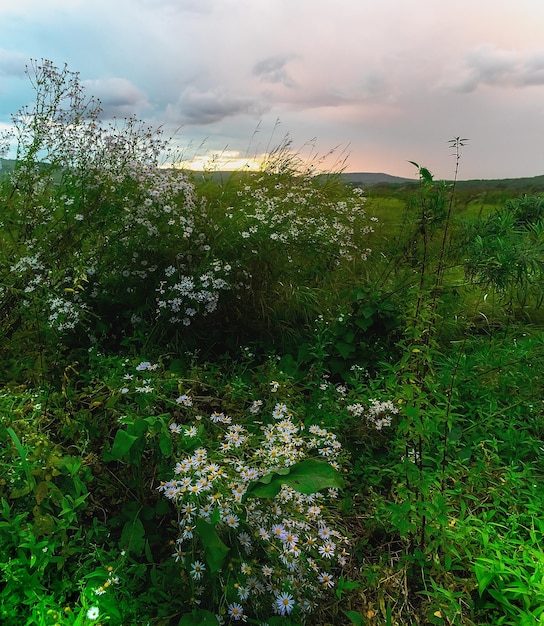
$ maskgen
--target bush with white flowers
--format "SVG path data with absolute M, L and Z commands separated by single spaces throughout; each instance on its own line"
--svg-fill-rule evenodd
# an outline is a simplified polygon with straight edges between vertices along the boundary
M 169 428 L 184 453 L 176 464 L 173 478 L 161 482 L 158 488 L 175 506 L 178 513 L 179 533 L 172 556 L 185 571 L 196 602 L 236 621 L 249 617 L 264 619 L 272 614 L 296 616 L 301 623 L 334 588 L 341 569 L 346 564 L 348 540 L 338 526 L 337 495 L 342 483 L 340 464 L 344 453 L 336 435 L 317 425 L 306 426 L 281 402 L 269 407 L 269 413 L 260 421 L 254 421 L 264 403 L 256 400 L 248 409 L 247 419 L 235 421 L 223 412 L 216 411 L 205 417 L 195 414 L 195 408 L 186 395 L 183 404 L 192 417 L 183 424 L 172 423 Z

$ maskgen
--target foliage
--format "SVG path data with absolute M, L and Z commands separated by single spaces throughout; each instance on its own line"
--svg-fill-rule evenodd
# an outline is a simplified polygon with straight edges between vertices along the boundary
M 30 67 L 37 102 L 13 117 L 17 161 L 1 182 L 2 218 L 0 264 L 0 563 L 0 622 L 10 625 L 154 624 L 161 626 L 243 623 L 279 625 L 381 624 L 530 625 L 542 619 L 542 477 L 544 346 L 542 339 L 542 197 L 487 189 L 485 197 L 458 190 L 457 176 L 464 139 L 454 138 L 455 180 L 444 184 L 416 162 L 420 186 L 365 194 L 302 165 L 286 144 L 274 151 L 263 173 L 236 173 L 223 182 L 160 166 L 168 141 L 133 118 L 109 125 L 101 122 L 100 103 L 84 94 L 77 74 L 44 61 Z
M 342 189 L 340 196 L 329 197 L 329 186 L 289 171 L 288 162 L 281 168 L 275 161 L 260 177 L 233 179 L 221 195 L 201 193 L 181 170 L 160 166 L 159 157 L 169 147 L 159 133 L 130 117 L 121 124 L 102 125 L 99 102 L 85 97 L 77 74 L 45 62 L 33 64 L 29 74 L 36 90 L 36 106 L 23 109 L 13 117 L 18 163 L 3 184 L 2 245 L 6 252 L 0 268 L 2 307 L 6 314 L 2 322 L 2 335 L 31 346 L 39 336 L 43 358 L 48 362 L 47 348 L 61 341 L 69 347 L 75 335 L 87 334 L 89 342 L 106 341 L 111 345 L 129 337 L 146 346 L 184 338 L 190 325 L 205 333 L 218 319 L 229 320 L 234 328 L 242 317 L 256 325 L 255 332 L 260 334 L 274 316 L 299 320 L 321 292 L 342 274 L 352 273 L 369 254 L 364 237 L 372 230 L 365 215 L 360 190 Z
M 466 229 L 464 250 L 466 257 L 465 263 L 466 273 L 470 280 L 477 282 L 487 289 L 495 290 L 510 311 L 517 305 L 524 307 L 532 305 L 538 308 L 542 305 L 542 295 L 540 287 L 543 278 L 544 260 L 544 215 L 542 198 L 538 196 L 524 196 L 523 198 L 506 202 L 503 208 L 471 225 Z

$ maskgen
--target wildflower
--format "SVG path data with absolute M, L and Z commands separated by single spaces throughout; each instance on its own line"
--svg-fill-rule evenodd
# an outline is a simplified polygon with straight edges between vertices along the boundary
M 182 538 L 183 540 L 188 539 L 192 539 L 194 536 L 193 531 L 194 527 L 187 526 L 183 531 Z M 199 580 L 200 576 L 197 579 L 195 575 L 194 578 Z M 203 568 L 204 570 L 204 566 L 201 564 Z
M 189 407 L 193 405 L 193 401 L 191 397 L 187 394 L 183 394 L 176 399 L 176 402 L 181 405 Z
M 262 566 L 262 572 L 263 576 L 268 577 L 272 576 L 272 575 L 274 572 L 273 568 L 267 565 L 263 565 L 265 566 Z
M 185 555 L 184 551 L 181 550 L 181 548 L 177 548 L 175 552 L 171 555 L 173 559 L 174 558 L 175 558 L 175 562 L 179 562 L 179 561 L 184 559 Z
M 202 470 L 204 474 L 208 475 L 208 476 L 210 480 L 216 477 L 222 473 L 222 469 L 220 467 L 217 463 L 210 463 Z
M 190 573 L 191 577 L 195 580 L 199 580 L 203 577 L 202 576 L 205 571 L 205 564 L 200 561 L 196 561 L 192 564 Z
M 308 508 L 306 515 L 308 519 L 313 519 L 321 515 L 321 508 L 318 506 L 313 505 Z
M 196 508 L 194 504 L 190 503 L 185 503 L 180 509 L 181 512 L 187 517 L 191 517 L 192 515 L 196 510 Z
M 248 587 L 244 586 L 239 586 L 238 589 L 238 595 L 241 601 L 242 600 L 246 600 L 249 596 L 249 591 Z
M 195 425 L 184 430 L 184 435 L 188 437 L 195 437 L 197 434 L 197 427 L 196 429 Z
M 283 524 L 275 524 L 272 528 L 272 535 L 276 537 L 283 541 L 284 541 L 287 535 L 287 532 L 284 527 Z
M 321 572 L 319 576 L 318 577 L 318 581 L 322 584 L 324 588 L 330 588 L 334 586 L 334 584 L 333 577 L 329 574 L 325 572 Z
M 282 593 L 276 597 L 274 604 L 275 608 L 279 614 L 284 615 L 288 615 L 293 608 L 294 604 L 293 595 L 286 593 Z
M 141 387 L 136 387 L 136 392 L 141 393 L 152 393 L 154 389 L 154 388 L 149 385 L 145 385 Z
M 324 557 L 330 559 L 335 553 L 335 549 L 336 547 L 334 543 L 329 541 L 324 544 L 318 548 L 319 554 Z
M 248 551 L 251 547 L 251 539 L 248 533 L 243 532 L 238 535 L 238 540 L 241 545 Z
M 277 381 L 274 380 L 270 382 L 271 390 L 273 393 L 277 392 L 278 389 L 280 385 L 281 384 Z
M 170 423 L 169 429 L 172 434 L 180 434 L 181 432 L 181 427 L 176 423 L 172 423 L 171 425 Z
M 273 416 L 277 419 L 282 417 L 287 414 L 288 410 L 287 406 L 283 403 L 279 403 L 275 405 L 273 412 Z
M 210 418 L 213 423 L 223 423 L 227 424 L 231 423 L 231 418 L 223 413 L 221 412 L 216 412 L 218 411 L 211 413 Z
M 233 603 L 228 606 L 228 612 L 229 616 L 233 618 L 236 621 L 241 620 L 245 621 L 245 617 L 242 606 L 237 603 Z
M 318 534 L 321 539 L 328 539 L 331 533 L 330 529 L 324 524 L 320 524 Z
M 299 540 L 299 536 L 290 532 L 288 532 L 283 540 L 291 549 L 295 547 Z
M 180 462 L 176 463 L 176 465 L 174 469 L 175 474 L 180 474 L 188 472 L 193 466 L 192 460 L 188 459 L 184 459 Z
M 237 528 L 239 524 L 239 519 L 236 515 L 232 514 L 231 514 L 226 517 L 224 521 L 228 526 L 233 528 Z
M 191 459 L 191 463 L 192 461 L 194 467 L 198 467 L 205 462 L 206 462 L 207 456 L 207 450 L 204 448 L 199 448 L 194 451 L 193 457 L 192 455 Z
M 136 366 L 136 370 L 139 371 L 153 371 L 157 369 L 158 368 L 158 364 L 153 364 L 149 363 L 151 362 L 143 361 Z
M 99 613 L 99 609 L 100 608 L 92 606 L 87 612 L 87 618 L 94 621 L 94 620 L 98 619 Z

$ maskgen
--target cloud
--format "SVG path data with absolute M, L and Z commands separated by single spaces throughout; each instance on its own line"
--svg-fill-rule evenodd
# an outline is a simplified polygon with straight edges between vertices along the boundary
M 502 49 L 490 44 L 483 44 L 471 50 L 466 54 L 464 64 L 458 76 L 452 80 L 446 81 L 446 86 L 455 91 L 466 93 L 473 92 L 481 85 L 500 87 L 522 87 L 538 85 L 544 85 L 544 49 L 536 50 L 527 50 Z
M 175 104 L 167 106 L 166 113 L 169 120 L 188 125 L 206 125 L 218 122 L 224 119 L 242 114 L 257 116 L 261 115 L 268 110 L 268 106 L 256 99 L 244 96 L 233 95 L 219 88 L 212 90 L 201 91 L 194 87 L 188 87 L 183 91 Z
M 276 56 L 268 57 L 259 61 L 253 66 L 252 71 L 253 75 L 257 76 L 261 81 L 273 83 L 281 83 L 288 88 L 292 88 L 296 86 L 295 82 L 288 73 L 285 68 L 286 63 L 293 58 L 293 55 L 289 55 L 285 56 Z
M 150 108 L 145 94 L 141 90 L 128 80 L 124 78 L 106 78 L 104 79 L 86 80 L 81 82 L 89 95 L 100 99 L 103 110 L 103 117 L 107 118 L 129 116 L 135 114 L 140 110 Z

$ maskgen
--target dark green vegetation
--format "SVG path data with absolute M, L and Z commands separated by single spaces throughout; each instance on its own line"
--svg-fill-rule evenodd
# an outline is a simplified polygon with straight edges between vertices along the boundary
M 440 183 L 417 164 L 418 186 L 371 187 L 366 198 L 335 175 L 317 178 L 296 167 L 296 159 L 280 149 L 262 174 L 234 174 L 222 183 L 157 167 L 161 138 L 131 119 L 116 128 L 100 126 L 98 103 L 84 98 L 76 75 L 45 62 L 32 67 L 37 107 L 15 116 L 18 159 L 0 189 L 0 386 L 0 623 L 8 625 L 101 624 L 215 625 L 219 623 L 412 625 L 416 624 L 533 626 L 544 612 L 544 481 L 543 327 L 544 199 L 532 189 Z M 456 139 L 452 171 L 456 171 L 464 141 Z

